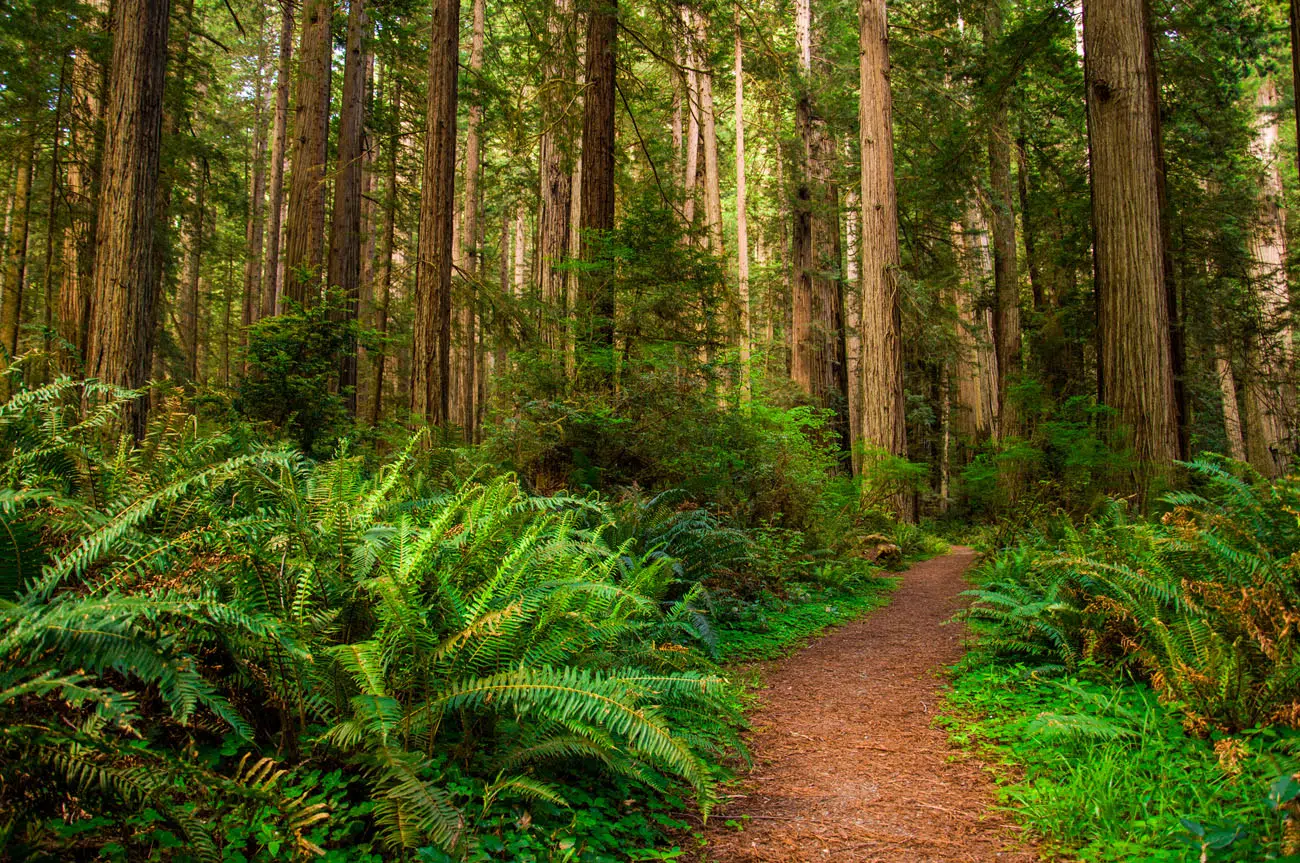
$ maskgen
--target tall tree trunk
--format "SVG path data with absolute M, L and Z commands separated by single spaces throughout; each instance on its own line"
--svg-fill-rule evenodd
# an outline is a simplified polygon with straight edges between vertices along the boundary
M 684 40 L 686 45 L 685 60 L 686 64 L 685 87 L 687 122 L 683 175 L 685 200 L 683 206 L 683 212 L 688 232 L 695 229 L 697 188 L 699 175 L 701 121 L 698 48 L 695 37 L 694 10 L 688 5 L 682 5 L 681 12 L 685 31 Z
M 363 0 L 350 0 L 343 90 L 339 130 L 335 193 L 332 213 L 328 267 L 328 286 L 339 291 L 343 305 L 337 314 L 341 320 L 357 323 L 360 297 L 361 253 L 361 200 L 364 148 L 365 44 L 369 26 Z M 357 346 L 354 338 L 349 338 L 339 357 L 338 387 L 350 415 L 355 416 L 357 408 Z
M 373 394 L 371 410 L 371 426 L 378 425 L 382 416 L 386 352 L 384 341 L 387 335 L 389 323 L 394 263 L 396 214 L 397 206 L 398 161 L 402 144 L 400 123 L 402 96 L 400 76 L 393 75 L 393 125 L 389 143 L 389 156 L 384 217 L 384 262 L 381 288 L 376 308 L 375 327 L 379 335 L 378 346 L 374 361 Z
M 890 456 L 907 456 L 901 332 L 901 311 L 898 280 L 900 258 L 892 128 L 892 105 L 886 5 L 884 0 L 859 0 L 860 94 L 859 113 L 863 226 L 861 273 L 861 307 L 864 404 L 862 426 L 863 442 L 867 447 Z M 907 495 L 899 494 L 891 502 L 899 517 L 908 517 L 911 509 Z
M 481 154 L 480 127 L 483 113 L 479 79 L 482 74 L 485 31 L 485 0 L 472 0 L 472 31 L 469 67 L 476 91 L 468 111 L 465 157 L 463 221 L 460 235 L 469 251 L 463 259 L 468 278 L 469 296 L 475 298 L 482 273 L 482 259 L 479 237 Z M 457 418 L 464 429 L 467 440 L 474 440 L 477 412 L 477 387 L 476 376 L 478 361 L 476 330 L 476 301 L 470 300 L 465 303 L 460 311 L 460 327 L 462 339 L 459 374 L 461 416 Z
M 548 21 L 549 48 L 545 63 L 546 82 L 541 95 L 542 127 L 539 156 L 540 190 L 540 210 L 538 220 L 537 274 L 538 296 L 542 307 L 540 332 L 543 345 L 555 351 L 564 349 L 563 324 L 566 314 L 566 272 L 564 267 L 570 253 L 571 211 L 573 204 L 573 140 L 576 130 L 570 112 L 574 66 L 572 43 L 569 33 L 573 17 L 572 0 L 555 0 Z
M 744 90 L 743 45 L 741 26 L 741 9 L 737 2 L 734 21 L 734 71 L 735 93 L 734 112 L 736 205 L 737 239 L 739 360 L 741 380 L 740 397 L 742 402 L 747 402 L 751 396 L 752 375 L 750 367 L 751 351 L 750 316 L 750 278 L 744 114 Z
M 708 60 L 708 44 L 707 21 L 704 14 L 697 12 L 693 16 L 695 27 L 695 40 L 698 47 L 697 56 L 700 69 L 698 77 L 699 97 L 699 108 L 703 149 L 705 222 L 711 251 L 720 257 L 723 253 L 723 235 L 719 159 L 716 116 L 713 94 L 713 73 Z
M 330 103 L 333 0 L 304 0 L 299 56 L 292 159 L 292 169 L 286 233 L 284 297 L 307 305 L 318 298 L 324 261 L 325 177 Z
M 149 348 L 155 320 L 154 235 L 170 3 L 166 0 L 116 0 L 114 7 L 114 44 L 105 114 L 106 123 L 95 268 L 90 302 L 87 374 L 108 383 L 133 388 L 143 386 L 150 363 Z M 148 402 L 136 399 L 127 410 L 127 428 L 137 436 L 143 434 Z
M 288 0 L 281 0 L 281 26 L 279 38 L 275 104 L 271 147 L 269 193 L 269 221 L 267 232 L 261 315 L 267 317 L 276 314 L 280 306 L 280 294 L 283 289 L 280 280 L 281 222 L 284 202 L 283 191 L 284 167 L 288 133 L 288 118 L 293 34 L 294 28 L 293 3 Z
M 594 261 L 604 234 L 613 229 L 615 214 L 615 131 L 617 0 L 596 0 L 597 6 L 589 13 L 586 46 L 586 91 L 582 145 L 581 209 L 580 217 L 582 256 L 585 261 Z M 587 357 L 597 366 L 597 377 L 611 383 L 613 374 L 614 318 L 614 289 L 611 276 L 601 268 L 583 273 L 579 286 L 579 327 L 589 350 L 607 352 L 609 356 Z
M 794 210 L 794 252 L 795 272 L 792 313 L 794 355 L 792 365 L 794 380 L 822 407 L 836 412 L 835 427 L 847 443 L 851 424 L 844 417 L 847 402 L 843 294 L 840 272 L 842 265 L 838 194 L 831 175 L 837 156 L 835 144 L 812 98 L 814 76 L 820 72 L 811 65 L 815 30 L 808 0 L 799 0 L 796 27 L 802 87 L 796 111 L 803 156 Z
M 412 413 L 440 426 L 449 422 L 452 246 L 455 203 L 455 182 L 457 103 L 457 78 L 459 55 L 459 0 L 434 0 L 428 80 L 424 159 L 416 276 L 415 317 L 413 339 Z
M 1155 71 L 1149 44 L 1149 23 L 1144 0 L 1083 0 L 1083 29 L 1098 308 L 1100 394 L 1102 402 L 1117 410 L 1119 421 L 1131 430 L 1133 451 L 1143 466 L 1135 478 L 1140 491 L 1146 491 L 1154 473 L 1166 472 L 1180 453 L 1170 306 L 1164 265 L 1158 113 L 1154 97 Z
M 57 366 L 54 347 L 56 300 L 54 294 L 54 280 L 56 248 L 56 237 L 60 232 L 58 209 L 62 170 L 61 159 L 63 144 L 65 97 L 69 67 L 69 56 L 65 54 L 60 65 L 50 152 L 48 193 L 46 209 L 46 225 L 42 298 L 43 314 L 43 346 L 45 357 L 44 381 L 51 381 L 55 376 Z M 61 266 L 68 264 L 65 258 Z
M 64 268 L 59 301 L 59 333 L 74 349 L 62 358 L 61 368 L 68 375 L 84 370 L 91 281 L 95 253 L 94 246 L 98 209 L 98 173 L 101 165 L 103 144 L 103 112 L 107 75 L 106 67 L 95 61 L 89 49 L 79 49 L 73 61 L 72 94 L 68 127 L 70 139 L 65 191 L 70 214 L 64 237 Z M 99 15 L 102 27 L 107 27 L 106 5 L 100 0 L 90 5 Z
M 1278 94 L 1272 78 L 1263 81 L 1257 99 L 1256 137 L 1252 148 L 1263 169 L 1257 224 L 1250 241 L 1251 260 L 1250 274 L 1256 293 L 1257 330 L 1250 343 L 1245 391 L 1247 452 L 1252 465 L 1266 476 L 1277 477 L 1288 471 L 1294 451 L 1295 389 L 1293 378 L 1293 342 L 1289 316 L 1290 298 L 1286 267 L 1287 249 L 1279 148 L 1280 126 L 1277 110 Z
M 33 98 L 29 114 L 25 122 L 27 128 L 21 138 L 21 149 L 17 157 L 17 175 L 13 195 L 13 217 L 6 240 L 6 256 L 3 283 L 3 300 L 0 304 L 0 339 L 4 354 L 0 358 L 0 398 L 8 398 L 10 386 L 8 377 L 4 373 L 10 362 L 17 354 L 27 267 L 32 188 L 36 148 L 36 103 Z
M 1239 461 L 1244 461 L 1246 456 L 1243 432 L 1238 403 L 1236 384 L 1232 366 L 1228 351 L 1221 346 L 1216 348 L 1215 363 L 1216 376 L 1219 384 L 1225 433 L 1230 457 Z
M 1027 142 L 1023 134 L 1018 138 L 1016 146 L 1018 194 L 1022 228 L 1026 255 L 1026 264 L 1035 311 L 1041 312 L 1045 310 L 1046 302 L 1043 280 L 1037 250 L 1037 227 L 1031 217 L 1029 205 L 1030 194 L 1027 149 Z
M 995 337 L 998 372 L 998 415 L 1001 437 L 1020 435 L 1021 421 L 1015 406 L 1008 397 L 1009 387 L 1017 381 L 1021 373 L 1021 329 L 1014 194 L 1011 172 L 1011 142 L 1007 93 L 997 93 L 991 109 L 988 144 L 990 174 L 995 292 Z M 992 50 L 1002 35 L 1005 0 L 988 0 L 984 33 L 986 49 Z
M 963 222 L 954 226 L 954 232 L 959 234 L 964 282 L 956 293 L 958 354 L 953 370 L 956 380 L 957 404 L 952 426 L 966 442 L 979 443 L 997 435 L 997 390 L 999 378 L 994 338 L 993 309 L 979 307 L 977 300 L 993 280 L 994 265 L 990 244 L 988 222 L 978 202 L 972 199 L 967 205 Z
M 254 134 L 250 190 L 249 217 L 246 234 L 246 253 L 244 269 L 244 288 L 242 318 L 241 345 L 247 345 L 247 328 L 259 319 L 262 306 L 262 260 L 264 236 L 265 190 L 265 162 L 267 138 L 265 118 L 265 71 L 268 55 L 264 7 L 259 6 L 261 18 L 258 24 L 258 52 L 254 93 Z
M 180 341 L 185 360 L 188 381 L 198 382 L 199 352 L 199 289 L 202 253 L 205 241 L 204 226 L 207 170 L 199 170 L 194 206 L 190 215 L 186 249 L 186 261 L 182 279 L 179 302 Z
M 1292 66 L 1293 93 L 1300 93 L 1300 0 L 1289 0 L 1289 23 Z M 1300 111 L 1295 111 L 1295 117 L 1297 140 L 1300 141 Z M 1297 148 L 1297 157 L 1300 161 L 1300 148 Z
M 845 220 L 845 242 L 846 248 L 844 294 L 845 322 L 845 364 L 847 375 L 847 390 L 846 394 L 849 424 L 849 440 L 851 444 L 862 439 L 862 408 L 864 396 L 862 376 L 862 330 L 860 285 L 859 246 L 862 235 L 862 218 L 859 190 L 851 187 L 846 194 Z M 862 454 L 858 446 L 850 445 L 851 466 L 855 476 L 861 471 Z

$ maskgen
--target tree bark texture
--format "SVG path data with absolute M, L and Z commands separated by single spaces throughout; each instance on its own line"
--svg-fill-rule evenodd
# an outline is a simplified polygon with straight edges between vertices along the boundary
M 901 333 L 901 311 L 898 280 L 900 257 L 892 127 L 892 105 L 886 3 L 882 0 L 859 0 L 861 197 L 862 219 L 861 269 L 862 373 L 863 388 L 862 431 L 864 445 L 892 456 L 906 456 L 906 440 Z M 907 499 L 901 495 L 892 502 L 900 517 L 908 511 Z
M 107 82 L 107 69 L 95 60 L 88 48 L 76 51 L 73 63 L 71 99 L 69 114 L 69 153 L 66 161 L 65 196 L 69 212 L 64 239 L 64 266 L 59 299 L 59 334 L 74 349 L 62 357 L 61 370 L 70 374 L 84 370 L 91 284 L 95 251 L 94 247 L 98 210 L 99 173 L 102 161 L 105 93 Z M 103 0 L 96 0 L 90 5 L 100 17 L 102 27 L 108 24 L 107 7 Z
M 750 274 L 747 199 L 747 173 L 745 143 L 743 43 L 741 25 L 741 9 L 737 2 L 734 25 L 734 89 L 735 169 L 737 242 L 739 363 L 740 367 L 740 399 L 747 403 L 751 395 Z
M 468 298 L 459 310 L 460 340 L 461 347 L 457 374 L 461 413 L 455 420 L 464 428 L 466 440 L 473 440 L 477 423 L 478 358 L 476 301 L 477 289 L 482 273 L 482 258 L 479 240 L 480 224 L 480 178 L 482 171 L 482 145 L 480 133 L 483 110 L 481 94 L 476 91 L 468 111 L 465 155 L 463 213 L 461 237 L 467 252 L 462 259 L 467 276 Z M 485 30 L 485 0 L 473 0 L 471 42 L 469 69 L 476 89 L 483 69 Z
M 265 169 L 267 137 L 265 118 L 264 80 L 268 54 L 264 20 L 259 23 L 259 43 L 254 94 L 254 133 L 250 187 L 249 218 L 246 233 L 246 256 L 244 264 L 244 289 L 242 319 L 241 344 L 247 344 L 247 328 L 258 320 L 262 307 L 262 258 L 263 254 L 266 177 Z
M 1295 390 L 1293 379 L 1293 342 L 1289 316 L 1290 298 L 1286 267 L 1287 256 L 1284 202 L 1280 167 L 1278 101 L 1277 88 L 1271 78 L 1262 83 L 1256 101 L 1256 134 L 1252 149 L 1262 168 L 1257 223 L 1250 239 L 1250 274 L 1255 293 L 1256 329 L 1247 352 L 1248 365 L 1245 385 L 1247 454 L 1252 465 L 1266 476 L 1278 477 L 1288 470 L 1294 450 Z
M 27 269 L 32 189 L 36 147 L 35 105 L 26 122 L 27 128 L 21 138 L 21 149 L 17 156 L 17 174 L 13 195 L 13 216 L 6 239 L 5 260 L 3 279 L 3 300 L 0 304 L 0 341 L 4 354 L 0 359 L 1 374 L 17 354 Z M 0 395 L 7 398 L 9 390 L 8 378 L 3 376 L 0 380 Z
M 1140 489 L 1146 489 L 1150 473 L 1168 469 L 1180 451 L 1169 299 L 1163 257 L 1159 121 L 1153 96 L 1155 71 L 1148 48 L 1149 24 L 1144 0 L 1084 0 L 1083 29 L 1092 190 L 1099 343 L 1098 353 L 1101 401 L 1117 411 L 1119 421 L 1130 430 L 1133 452 L 1143 467 L 1136 478 Z
M 307 305 L 319 298 L 324 257 L 325 203 L 325 170 L 329 129 L 333 0 L 304 0 L 299 55 L 285 254 L 284 297 Z
M 604 233 L 613 229 L 615 217 L 615 93 L 617 17 L 616 0 L 597 0 L 599 5 L 589 13 L 586 47 L 586 92 L 583 129 L 580 228 L 583 260 L 595 261 Z M 612 351 L 614 340 L 614 289 L 610 274 L 600 270 L 585 273 L 579 284 L 579 325 L 589 348 Z M 602 369 L 601 375 L 612 375 L 613 369 Z
M 990 246 L 988 221 L 977 201 L 970 201 L 963 222 L 955 227 L 961 238 L 963 284 L 956 293 L 958 354 L 952 371 L 956 379 L 957 402 L 952 427 L 967 443 L 978 443 L 997 435 L 998 360 L 994 344 L 993 311 L 977 302 L 993 279 L 994 264 Z
M 106 123 L 96 246 L 97 250 L 90 305 L 87 362 L 87 375 L 108 383 L 131 388 L 142 387 L 150 364 L 149 354 L 156 304 L 154 237 L 170 6 L 169 0 L 116 0 L 114 7 L 114 42 L 105 115 Z M 141 436 L 147 416 L 147 401 L 138 399 L 127 409 L 127 429 Z
M 1021 375 L 1021 329 L 1014 194 L 1011 170 L 1011 142 L 1007 94 L 999 93 L 995 97 L 990 118 L 988 145 L 990 180 L 995 293 L 994 333 L 997 357 L 998 387 L 998 416 L 1000 437 L 1010 437 L 1020 434 L 1020 422 L 1017 411 L 1008 396 L 1009 388 Z M 1003 26 L 1003 0 L 988 0 L 984 34 L 986 49 L 992 49 L 1001 37 Z
M 415 312 L 413 339 L 412 413 L 440 426 L 449 421 L 452 251 L 455 202 L 455 172 L 457 133 L 457 78 L 459 55 L 459 0 L 434 0 L 427 91 L 424 159 L 416 269 Z
M 364 149 L 365 60 L 364 49 L 369 27 L 363 0 L 350 0 L 341 111 L 340 117 L 328 264 L 328 286 L 339 291 L 342 306 L 337 313 L 340 320 L 352 322 L 358 321 L 361 272 L 361 204 Z M 354 339 L 349 339 L 339 358 L 338 386 L 349 414 L 355 416 L 357 408 L 357 347 Z
M 285 156 L 288 140 L 288 118 L 294 24 L 293 5 L 289 0 L 281 0 L 282 15 L 278 49 L 276 90 L 271 149 L 269 191 L 269 218 L 266 237 L 266 257 L 263 276 L 263 289 L 261 315 L 265 318 L 278 313 L 282 305 L 280 297 L 283 287 L 280 277 L 281 259 L 281 233 L 284 198 L 284 178 Z
M 550 44 L 545 63 L 546 78 L 541 95 L 542 123 L 539 162 L 540 184 L 540 209 L 538 218 L 537 269 L 538 296 L 542 305 L 540 333 L 544 347 L 562 351 L 564 344 L 563 323 L 567 314 L 565 265 L 570 255 L 571 211 L 573 204 L 574 137 L 577 130 L 570 110 L 573 98 L 574 52 L 570 31 L 574 18 L 571 0 L 555 0 L 548 21 L 548 33 Z

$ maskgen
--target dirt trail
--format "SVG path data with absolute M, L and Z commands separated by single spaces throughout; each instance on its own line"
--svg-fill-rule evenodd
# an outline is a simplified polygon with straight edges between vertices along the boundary
M 955 548 L 952 554 L 913 566 L 888 606 L 821 639 L 795 655 L 768 667 L 761 708 L 752 717 L 751 747 L 756 766 L 744 782 L 744 796 L 727 801 L 710 817 L 703 859 L 711 863 L 833 861 L 864 863 L 982 863 L 987 860 L 1026 863 L 1039 859 L 1019 841 L 1006 817 L 991 810 L 994 785 L 977 762 L 954 757 L 944 732 L 931 726 L 941 702 L 941 681 L 935 672 L 960 658 L 963 632 L 957 624 L 942 626 L 959 607 L 963 573 L 975 556 L 969 549 Z M 724 825 L 725 820 L 750 816 L 742 833 Z

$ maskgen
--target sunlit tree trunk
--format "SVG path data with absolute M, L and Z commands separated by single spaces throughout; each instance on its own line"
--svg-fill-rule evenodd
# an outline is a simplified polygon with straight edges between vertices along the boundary
M 265 122 L 264 80 L 268 54 L 264 19 L 258 25 L 258 51 L 254 89 L 254 138 L 253 142 L 249 208 L 249 217 L 246 233 L 246 255 L 244 265 L 244 291 L 242 317 L 241 344 L 246 344 L 248 327 L 259 318 L 262 300 L 262 261 L 264 237 L 266 129 Z
M 958 353 L 953 371 L 956 381 L 957 403 L 952 425 L 955 431 L 968 442 L 979 443 L 997 434 L 997 389 L 999 380 L 993 330 L 993 310 L 980 307 L 976 300 L 993 280 L 993 260 L 990 245 L 988 223 L 978 202 L 969 201 L 963 222 L 953 227 L 961 241 L 963 282 L 956 294 Z
M 548 20 L 549 49 L 545 61 L 545 81 L 541 95 L 542 133 L 540 144 L 540 164 L 541 192 L 537 246 L 538 263 L 537 272 L 538 295 L 542 304 L 541 335 L 544 346 L 557 351 L 564 349 L 563 322 L 567 313 L 565 264 L 570 255 L 571 211 L 573 199 L 574 138 L 576 131 L 570 112 L 571 90 L 574 62 L 569 31 L 574 17 L 571 0 L 556 0 Z
M 862 216 L 860 208 L 860 192 L 851 187 L 846 193 L 845 212 L 845 275 L 844 288 L 846 369 L 847 373 L 847 398 L 850 443 L 862 440 L 862 409 L 864 397 L 862 375 L 862 311 L 860 288 L 859 246 L 862 238 Z M 855 475 L 861 471 L 862 454 L 859 446 L 850 446 L 851 467 Z
M 713 73 L 708 64 L 708 37 L 706 16 L 697 12 L 693 14 L 695 42 L 697 46 L 697 61 L 701 67 L 698 75 L 699 107 L 703 155 L 705 220 L 710 248 L 715 255 L 723 255 L 722 215 L 718 142 L 716 116 L 713 94 Z
M 261 315 L 265 318 L 277 313 L 280 307 L 280 295 L 283 289 L 280 279 L 281 225 L 284 202 L 283 187 L 285 156 L 288 134 L 288 119 L 293 33 L 294 29 L 293 4 L 287 0 L 281 0 L 282 11 L 278 50 L 276 91 L 271 149 L 269 191 L 269 220 L 266 239 L 266 257 L 263 275 L 263 289 Z
M 468 251 L 461 260 L 468 277 L 469 296 L 475 297 L 482 270 L 482 256 L 479 241 L 480 219 L 480 177 L 482 170 L 480 131 L 483 110 L 481 94 L 476 93 L 468 111 L 464 172 L 463 228 L 460 235 Z M 471 301 L 465 303 L 460 310 L 461 352 L 458 372 L 461 414 L 456 420 L 463 426 L 467 440 L 473 439 L 476 426 L 477 406 L 477 369 L 478 365 L 476 303 Z M 469 69 L 476 88 L 482 72 L 485 30 L 485 0 L 473 0 L 473 19 Z
M 812 98 L 814 30 L 811 9 L 807 0 L 800 0 L 796 7 L 796 32 L 802 87 L 797 106 L 797 117 L 803 156 L 794 209 L 794 279 L 792 305 L 793 346 L 792 377 L 822 407 L 834 410 L 842 433 L 847 439 L 850 423 L 842 421 L 847 399 L 843 299 L 840 271 L 842 264 L 838 196 L 832 175 L 837 156 L 834 142 Z
M 1228 352 L 1225 348 L 1220 347 L 1216 349 L 1215 364 L 1216 375 L 1220 390 L 1225 436 L 1228 446 L 1228 453 L 1231 458 L 1241 461 L 1246 459 L 1243 432 L 1239 410 L 1235 378 Z
M 861 297 L 863 388 L 862 434 L 864 446 L 890 456 L 906 456 L 906 439 L 901 330 L 901 311 L 898 280 L 900 261 L 892 127 L 892 105 L 886 5 L 884 0 L 859 0 L 861 196 L 863 217 L 861 253 Z M 910 517 L 911 504 L 906 495 L 897 495 L 892 503 L 900 517 Z
M 455 179 L 459 44 L 459 0 L 434 0 L 429 58 L 424 158 L 416 271 L 415 316 L 413 338 L 412 413 L 440 426 L 449 422 L 452 246 L 455 209 Z
M 400 121 L 402 100 L 401 77 L 393 75 L 393 110 L 395 119 L 389 141 L 389 159 L 384 206 L 383 272 L 375 312 L 375 327 L 379 337 L 379 345 L 374 357 L 371 415 L 371 425 L 378 425 L 382 417 L 386 358 L 387 350 L 383 342 L 388 333 L 393 279 L 396 225 L 398 166 L 402 138 Z
M 1247 453 L 1251 464 L 1267 476 L 1278 477 L 1288 469 L 1294 449 L 1295 389 L 1292 377 L 1293 353 L 1289 313 L 1290 299 L 1286 268 L 1287 254 L 1279 148 L 1280 126 L 1277 110 L 1278 93 L 1271 77 L 1262 83 L 1257 98 L 1256 137 L 1252 148 L 1263 169 L 1258 220 L 1250 241 L 1251 260 L 1250 275 L 1255 289 L 1258 331 L 1253 335 L 1247 354 L 1245 389 Z
M 333 0 L 304 0 L 300 43 L 292 153 L 292 167 L 286 233 L 284 296 L 296 302 L 308 304 L 318 299 L 324 262 L 325 202 L 325 170 L 329 129 Z
M 205 197 L 207 182 L 206 171 L 199 169 L 194 205 L 188 217 L 185 235 L 185 259 L 178 301 L 179 337 L 186 367 L 187 380 L 197 383 L 199 359 L 199 288 L 202 254 L 205 242 L 204 223 L 206 202 Z
M 736 193 L 739 359 L 741 380 L 740 395 L 742 401 L 748 401 L 751 395 L 752 376 L 750 367 L 751 349 L 750 316 L 750 278 L 744 113 L 744 85 L 743 46 L 740 8 L 738 3 L 735 10 L 734 33 L 734 85 L 735 171 Z
M 1131 431 L 1133 452 L 1142 465 L 1136 478 L 1140 491 L 1149 487 L 1152 473 L 1165 473 L 1180 452 L 1169 300 L 1163 258 L 1159 127 L 1146 5 L 1142 0 L 1084 0 L 1083 31 L 1091 171 L 1099 341 L 1099 390 L 1102 402 L 1116 410 L 1120 422 Z
M 97 178 L 102 156 L 104 95 L 107 81 L 107 70 L 95 60 L 88 49 L 80 49 L 74 55 L 68 124 L 69 144 L 63 195 L 69 210 L 69 217 L 64 230 L 64 261 L 59 300 L 59 335 L 74 349 L 61 356 L 61 370 L 70 374 L 80 370 L 84 364 L 91 281 L 93 268 L 99 185 Z M 103 28 L 108 26 L 107 6 L 102 0 L 87 4 Z
M 994 330 L 998 373 L 998 416 L 1000 436 L 1008 437 L 1020 434 L 1020 420 L 1018 412 L 1008 396 L 1009 388 L 1021 374 L 1021 331 L 1014 193 L 1011 171 L 1011 141 L 1007 93 L 996 95 L 990 116 L 988 146 L 990 175 L 995 294 Z M 991 49 L 1002 36 L 1005 0 L 988 0 L 984 34 L 986 49 Z
M 87 375 L 115 385 L 137 388 L 143 385 L 150 365 L 149 349 L 154 322 L 154 234 L 170 3 L 166 0 L 116 0 L 114 7 L 114 42 L 105 115 L 106 125 L 96 246 L 97 250 L 89 314 Z M 148 402 L 138 398 L 127 410 L 127 428 L 137 436 L 143 434 Z
M 328 286 L 339 291 L 343 305 L 337 314 L 343 321 L 356 322 L 359 318 L 361 263 L 361 202 L 364 149 L 365 61 L 365 48 L 369 27 L 363 0 L 350 0 L 341 111 L 339 123 L 337 164 L 328 261 Z M 357 408 L 357 347 L 354 339 L 350 339 L 339 356 L 338 387 L 350 415 L 356 416 Z

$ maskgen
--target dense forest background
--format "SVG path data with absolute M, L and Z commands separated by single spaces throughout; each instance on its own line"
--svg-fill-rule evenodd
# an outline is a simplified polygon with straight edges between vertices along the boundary
M 1168 851 L 1184 804 L 1198 855 L 1300 853 L 1300 779 L 1291 779 L 1300 709 L 1300 548 L 1294 307 L 1300 0 L 432 0 L 9 0 L 0 10 L 0 860 L 555 860 L 676 859 L 662 847 L 718 802 L 718 783 L 743 767 L 744 688 L 726 677 L 727 662 L 775 657 L 812 633 L 887 601 L 887 570 L 946 550 L 942 534 L 988 551 L 971 620 L 986 664 L 958 680 L 959 699 L 994 710 L 993 732 L 1017 738 L 1049 700 L 1070 720 L 1078 751 L 1038 753 L 1059 770 L 1091 756 L 1130 769 L 1121 782 L 1079 777 L 1043 834 L 1097 847 Z M 1104 785 L 1118 802 L 1103 816 L 1093 792 Z
M 206 412 L 232 411 L 289 428 L 310 452 L 420 419 L 492 448 L 542 488 L 625 480 L 720 431 L 716 419 L 751 403 L 814 407 L 857 470 L 886 456 L 927 466 L 884 471 L 908 487 L 890 498 L 906 515 L 1007 502 L 1050 474 L 1108 488 L 1144 487 L 1151 470 L 1205 449 L 1239 455 L 1272 476 L 1289 464 L 1295 422 L 1286 210 L 1296 175 L 1288 10 L 1275 3 L 1097 3 L 1093 59 L 1080 8 L 1058 2 L 911 2 L 883 3 L 597 4 L 358 4 L 78 3 L 13 3 L 4 16 L 4 345 L 10 390 L 71 374 L 161 393 L 177 388 Z

